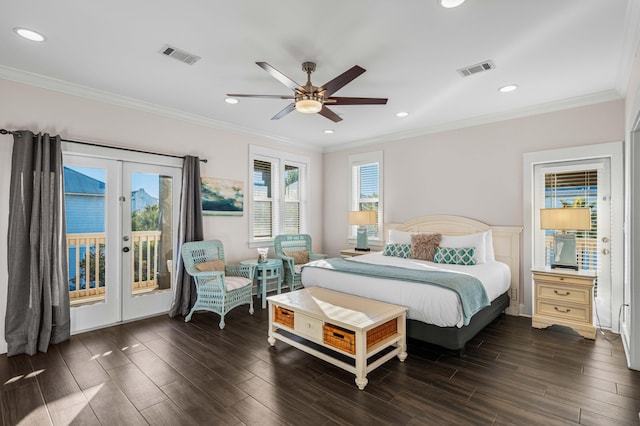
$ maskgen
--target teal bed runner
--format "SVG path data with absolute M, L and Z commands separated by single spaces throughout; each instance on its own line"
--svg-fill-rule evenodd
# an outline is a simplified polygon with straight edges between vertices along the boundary
M 379 278 L 386 278 L 432 285 L 452 290 L 457 293 L 461 302 L 463 311 L 464 325 L 468 325 L 472 316 L 485 307 L 491 305 L 483 285 L 477 278 L 466 274 L 441 271 L 433 271 L 421 270 L 385 265 L 377 265 L 337 258 L 324 259 L 335 271 Z M 321 266 L 306 265 L 302 268 L 315 268 L 328 269 Z

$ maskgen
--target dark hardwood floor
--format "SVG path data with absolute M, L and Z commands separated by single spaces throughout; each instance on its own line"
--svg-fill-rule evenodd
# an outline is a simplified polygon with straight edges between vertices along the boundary
M 586 340 L 566 329 L 531 330 L 530 319 L 502 316 L 470 342 L 463 356 L 409 339 L 408 358 L 403 364 L 395 358 L 370 374 L 369 383 L 363 392 L 356 388 L 353 375 L 280 342 L 272 349 L 266 341 L 268 314 L 256 304 L 256 313 L 251 317 L 245 307 L 236 308 L 227 317 L 225 330 L 218 329 L 219 316 L 209 313 L 195 313 L 191 324 L 164 316 L 77 335 L 37 356 L 0 357 L 1 403 L 3 425 L 88 424 L 120 425 L 271 424 L 313 425 L 376 424 L 413 425 L 453 424 L 640 425 L 640 372 L 627 370 L 621 340 L 608 341 L 599 333 L 596 341 Z

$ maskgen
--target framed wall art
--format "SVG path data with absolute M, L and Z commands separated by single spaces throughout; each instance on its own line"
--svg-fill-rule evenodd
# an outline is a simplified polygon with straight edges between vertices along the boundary
M 244 193 L 243 190 L 243 182 L 229 179 L 201 177 L 201 194 L 203 215 L 243 216 Z

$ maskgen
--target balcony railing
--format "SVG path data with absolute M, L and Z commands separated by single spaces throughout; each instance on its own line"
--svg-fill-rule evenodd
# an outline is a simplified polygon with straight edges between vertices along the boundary
M 105 288 L 105 233 L 100 233 L 67 234 L 67 244 L 69 256 L 69 291 L 70 301 L 72 305 L 83 303 L 100 301 L 104 300 Z M 152 291 L 158 287 L 158 253 L 161 231 L 133 231 L 132 236 L 131 264 L 133 265 L 131 275 L 131 287 L 134 294 Z

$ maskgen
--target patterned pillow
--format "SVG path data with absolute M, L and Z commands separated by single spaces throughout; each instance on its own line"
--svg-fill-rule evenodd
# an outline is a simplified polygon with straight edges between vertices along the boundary
M 431 234 L 424 233 L 420 234 L 413 234 L 411 237 L 411 257 L 415 259 L 433 261 L 436 249 L 441 241 L 441 234 Z
M 396 244 L 390 243 L 385 245 L 383 253 L 384 256 L 391 256 L 403 258 L 411 258 L 411 244 Z
M 476 264 L 474 257 L 475 252 L 475 248 L 456 248 L 438 247 L 435 252 L 434 263 L 449 264 L 466 265 L 468 266 Z

